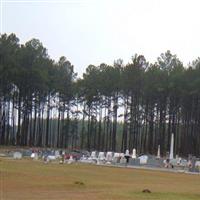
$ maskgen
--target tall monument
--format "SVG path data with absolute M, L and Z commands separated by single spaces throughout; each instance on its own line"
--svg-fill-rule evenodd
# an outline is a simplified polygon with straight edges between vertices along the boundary
M 160 145 L 158 145 L 157 158 L 160 158 Z
M 172 132 L 171 137 L 170 150 L 170 154 L 169 159 L 171 159 L 169 160 L 174 159 L 174 135 Z

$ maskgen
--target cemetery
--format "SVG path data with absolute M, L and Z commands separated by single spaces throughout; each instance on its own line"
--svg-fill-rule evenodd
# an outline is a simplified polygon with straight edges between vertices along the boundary
M 189 200 L 200 200 L 200 57 L 199 53 L 200 39 L 199 35 L 200 31 L 200 1 L 196 0 L 173 1 L 161 0 L 108 0 L 0 0 L 0 200 Z
M 125 164 L 126 159 L 121 160 L 115 153 L 117 163 L 116 165 L 114 160 L 109 161 L 103 160 L 107 157 L 101 153 L 98 162 L 98 155 L 92 158 L 84 159 L 77 161 L 71 158 L 65 161 L 65 164 L 59 164 L 59 158 L 53 159 L 45 163 L 41 157 L 41 153 L 39 153 L 38 159 L 23 156 L 22 159 L 16 159 L 12 157 L 1 157 L 0 159 L 2 188 L 2 199 L 11 200 L 15 200 L 54 199 L 62 200 L 65 199 L 86 199 L 90 200 L 113 199 L 120 200 L 125 199 L 148 199 L 193 200 L 200 200 L 200 189 L 199 191 L 200 176 L 196 174 L 176 173 L 172 173 L 167 171 L 149 170 L 141 168 L 141 166 L 150 165 L 157 159 L 154 157 L 148 157 L 147 163 L 145 165 L 146 156 L 134 159 L 130 158 L 130 162 L 127 167 Z M 139 168 L 133 169 L 128 166 L 139 166 Z M 121 167 L 111 167 L 115 165 Z M 141 160 L 143 164 L 139 164 Z M 110 153 L 106 156 L 109 157 Z
M 168 154 L 162 157 L 161 158 L 160 151 L 160 144 L 158 147 L 157 155 L 147 155 L 145 154 L 137 155 L 137 152 L 135 148 L 130 153 L 128 149 L 124 152 L 111 152 L 113 151 L 103 152 L 94 151 L 88 152 L 90 151 L 75 150 L 71 151 L 62 149 L 46 149 L 42 148 L 24 149 L 11 150 L 0 154 L 0 157 L 8 157 L 13 159 L 17 159 L 28 158 L 32 161 L 41 161 L 46 164 L 54 163 L 61 164 L 70 164 L 74 163 L 78 164 L 91 164 L 105 166 L 136 168 L 154 169 L 155 170 L 175 172 L 186 173 L 200 174 L 200 158 L 190 155 L 188 155 L 188 158 L 182 158 L 177 155 L 174 155 L 174 137 L 172 133 L 171 138 L 170 150 Z
M 104 152 L 75 150 L 71 151 L 64 149 L 44 149 L 34 148 L 26 149 L 22 148 L 0 149 L 0 160 L 2 175 L 1 175 L 3 191 L 3 199 L 38 199 L 48 199 L 49 194 L 54 199 L 81 199 L 83 195 L 85 199 L 167 199 L 168 196 L 171 199 L 200 199 L 200 159 L 189 154 L 188 159 L 179 157 L 178 155 L 174 156 L 174 138 L 172 133 L 169 154 L 164 157 L 160 156 L 160 144 L 158 147 L 157 155 L 138 155 L 135 147 L 130 153 L 128 149 L 124 152 Z M 48 194 L 44 192 L 48 189 Z M 17 198 L 14 197 L 18 193 Z

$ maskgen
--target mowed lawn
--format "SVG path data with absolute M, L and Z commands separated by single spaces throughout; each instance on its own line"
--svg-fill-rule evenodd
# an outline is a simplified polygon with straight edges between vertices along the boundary
M 0 200 L 49 200 L 53 199 L 58 200 L 74 200 L 78 199 L 85 200 L 109 200 L 113 199 L 118 200 L 135 199 L 133 200 L 144 199 L 186 200 L 200 200 L 200 175 L 195 175 L 183 174 L 145 170 L 132 169 L 128 168 L 120 168 L 96 166 L 95 165 L 79 164 L 64 165 L 58 164 L 45 164 L 39 161 L 21 160 L 1 159 L 0 160 L 0 176 L 1 180 L 0 195 Z M 148 189 L 153 193 L 142 193 L 142 189 Z

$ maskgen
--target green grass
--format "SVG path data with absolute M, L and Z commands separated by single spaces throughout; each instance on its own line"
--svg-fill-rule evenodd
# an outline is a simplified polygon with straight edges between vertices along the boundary
M 100 166 L 79 164 L 64 165 L 56 164 L 45 164 L 39 161 L 23 160 L 0 159 L 1 185 L 1 200 L 42 200 L 46 199 L 67 200 L 81 199 L 82 200 L 110 200 L 114 199 L 119 200 L 134 200 L 144 199 L 167 200 L 200 200 L 200 176 L 196 175 L 182 174 L 163 172 L 123 168 L 104 167 Z M 152 193 L 142 193 L 142 189 L 149 189 Z

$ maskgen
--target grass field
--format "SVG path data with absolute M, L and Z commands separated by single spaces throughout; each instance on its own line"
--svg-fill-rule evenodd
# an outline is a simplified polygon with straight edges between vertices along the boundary
M 124 168 L 105 167 L 92 165 L 76 164 L 67 165 L 51 164 L 45 164 L 39 161 L 2 159 L 0 159 L 1 190 L 0 200 L 51 200 L 74 200 L 78 199 L 85 200 L 121 200 L 132 199 L 136 200 L 140 199 L 145 200 L 151 199 L 160 200 L 200 200 L 200 175 L 192 175 L 182 174 L 163 172 L 143 170 Z M 149 189 L 152 193 L 142 193 L 142 189 Z

